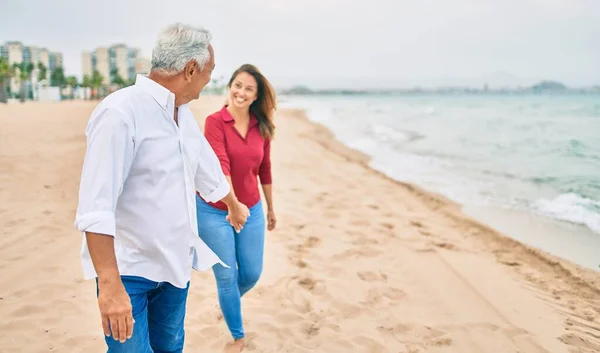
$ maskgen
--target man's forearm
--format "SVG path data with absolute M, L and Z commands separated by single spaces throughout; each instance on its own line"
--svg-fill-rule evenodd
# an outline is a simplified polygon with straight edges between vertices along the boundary
M 230 192 L 220 201 L 223 201 L 227 206 L 230 209 L 237 207 L 238 203 L 237 197 L 235 195 L 231 179 L 231 177 L 227 175 L 226 178 L 227 180 L 230 185 Z
M 86 239 L 91 258 L 100 284 L 111 283 L 111 282 L 120 281 L 120 276 L 117 264 L 114 247 L 114 239 L 112 236 L 96 233 L 86 232 Z

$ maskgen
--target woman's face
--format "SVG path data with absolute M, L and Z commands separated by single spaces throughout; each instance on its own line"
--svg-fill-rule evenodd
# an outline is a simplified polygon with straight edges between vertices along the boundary
M 249 109 L 250 105 L 256 100 L 258 90 L 256 81 L 253 76 L 245 72 L 241 72 L 236 76 L 231 84 L 229 91 L 229 101 L 232 106 L 238 109 Z

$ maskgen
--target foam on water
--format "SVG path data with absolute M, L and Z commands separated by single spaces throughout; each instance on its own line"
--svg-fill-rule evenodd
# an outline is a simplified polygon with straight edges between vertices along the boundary
M 570 193 L 568 194 L 562 194 L 553 199 L 540 199 L 535 201 L 532 205 L 541 215 L 551 217 L 558 220 L 570 222 L 576 224 L 581 224 L 586 226 L 595 232 L 600 233 L 600 207 L 600 202 L 582 197 L 576 194 Z

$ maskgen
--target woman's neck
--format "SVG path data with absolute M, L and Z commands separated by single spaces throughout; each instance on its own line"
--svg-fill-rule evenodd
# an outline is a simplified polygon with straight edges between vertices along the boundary
M 242 122 L 246 122 L 250 120 L 250 115 L 249 110 L 245 109 L 237 109 L 231 106 L 231 105 L 227 105 L 227 109 L 232 116 L 235 121 Z

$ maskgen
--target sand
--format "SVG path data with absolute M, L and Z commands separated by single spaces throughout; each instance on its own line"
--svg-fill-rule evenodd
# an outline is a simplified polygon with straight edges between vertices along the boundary
M 368 158 L 337 143 L 325 128 L 308 122 L 301 110 L 283 110 L 277 113 L 277 137 L 273 145 L 274 189 L 279 228 L 267 234 L 265 269 L 260 283 L 243 301 L 243 314 L 249 342 L 248 352 L 441 352 L 469 353 L 600 352 L 600 275 L 525 246 L 468 218 L 450 201 L 409 184 L 398 183 L 368 168 Z M 85 145 L 83 129 L 96 102 L 76 102 L 0 105 L 0 272 L 0 352 L 105 352 L 93 281 L 83 281 L 79 259 L 81 236 L 73 227 L 81 166 Z M 186 323 L 186 352 L 220 352 L 230 338 L 218 307 L 212 272 L 193 273 Z M 219 108 L 224 99 L 204 97 L 193 105 L 200 126 L 205 115 Z

